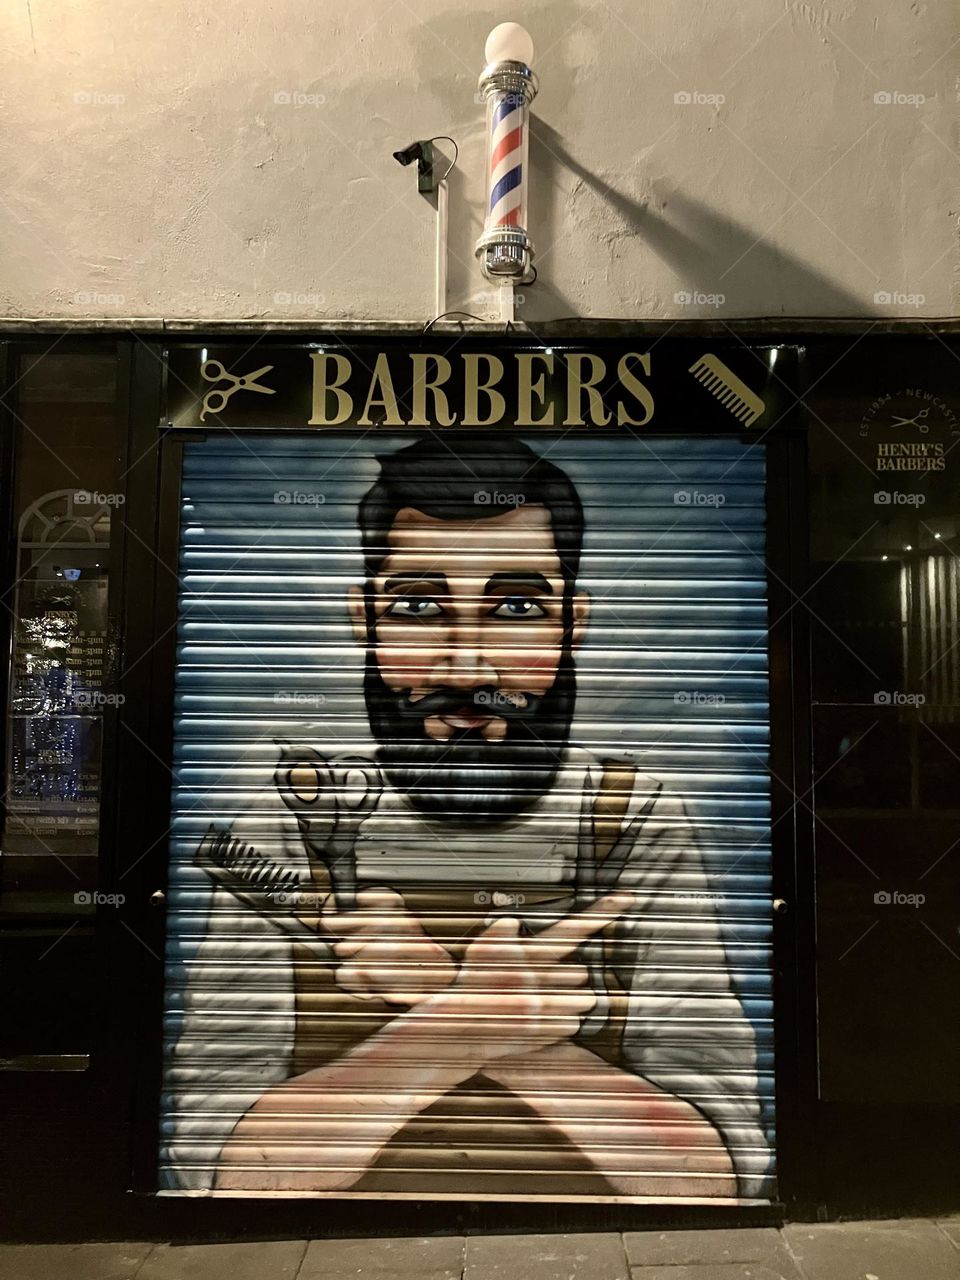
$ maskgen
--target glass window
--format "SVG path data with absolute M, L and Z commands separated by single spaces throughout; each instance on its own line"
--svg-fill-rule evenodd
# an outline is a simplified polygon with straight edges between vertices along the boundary
M 4 958 L 19 976 L 4 991 L 4 1057 L 77 1052 L 86 1048 L 93 917 L 99 898 L 100 806 L 104 749 L 116 705 L 116 648 L 111 606 L 114 523 L 122 498 L 117 449 L 117 360 L 114 353 L 52 353 L 21 355 L 14 364 L 14 387 L 7 400 L 16 412 L 12 533 L 15 543 L 14 582 L 6 594 L 12 614 L 5 733 L 5 807 L 0 874 Z
M 960 1003 L 957 921 L 960 736 L 960 488 L 960 362 L 941 340 L 878 339 L 823 346 L 813 361 L 809 448 L 811 588 L 804 598 L 812 631 L 814 821 L 820 1093 L 826 1101 L 902 1104 L 960 1101 L 960 1042 L 956 1019 L 944 1015 Z

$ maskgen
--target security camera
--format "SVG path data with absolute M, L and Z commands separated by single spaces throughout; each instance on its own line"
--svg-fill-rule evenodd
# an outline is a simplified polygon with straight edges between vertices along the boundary
M 436 183 L 434 177 L 434 148 L 432 140 L 417 140 L 406 147 L 392 153 L 397 162 L 405 167 L 416 161 L 418 176 L 418 191 L 425 193 L 432 193 L 436 188 Z
M 394 158 L 402 165 L 406 167 L 414 161 L 421 161 L 424 157 L 424 147 L 432 145 L 421 141 L 417 141 L 410 144 L 405 148 L 393 152 Z

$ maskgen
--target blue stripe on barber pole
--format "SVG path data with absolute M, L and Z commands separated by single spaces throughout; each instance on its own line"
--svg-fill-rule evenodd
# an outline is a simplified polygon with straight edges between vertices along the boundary
M 518 166 L 503 175 L 492 189 L 490 197 L 490 207 L 491 213 L 507 194 L 519 186 L 522 179 L 522 166 Z
M 503 119 L 513 111 L 519 110 L 521 100 L 515 95 L 507 94 L 497 104 L 493 113 L 493 120 L 495 126 L 502 122 Z

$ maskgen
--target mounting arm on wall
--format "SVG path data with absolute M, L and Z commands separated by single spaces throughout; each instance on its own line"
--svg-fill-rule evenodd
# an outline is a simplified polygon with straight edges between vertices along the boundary
M 436 195 L 436 290 L 434 316 L 438 317 L 446 312 L 447 278 L 447 243 L 448 233 L 447 178 L 457 162 L 459 149 L 455 140 L 447 135 L 437 135 L 429 139 L 418 140 L 399 150 L 393 152 L 394 157 L 403 167 L 417 161 L 418 191 L 427 196 Z M 447 141 L 454 147 L 454 156 L 438 178 L 435 166 L 435 149 L 433 144 L 437 141 Z

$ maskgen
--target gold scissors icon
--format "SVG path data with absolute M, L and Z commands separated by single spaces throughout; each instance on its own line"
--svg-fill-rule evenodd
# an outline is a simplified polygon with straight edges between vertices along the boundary
M 201 377 L 210 382 L 230 381 L 233 385 L 225 389 L 213 389 L 204 396 L 200 420 L 203 421 L 208 413 L 218 414 L 224 410 L 230 398 L 239 390 L 249 390 L 264 394 L 275 394 L 275 390 L 259 384 L 256 380 L 273 369 L 272 365 L 264 366 L 246 375 L 238 376 L 229 373 L 221 362 L 216 360 L 207 360 L 201 367 Z
M 929 425 L 922 421 L 929 416 L 929 408 L 925 408 L 911 418 L 909 418 L 895 415 L 891 425 L 892 427 L 911 426 L 917 426 L 922 434 L 929 431 Z

